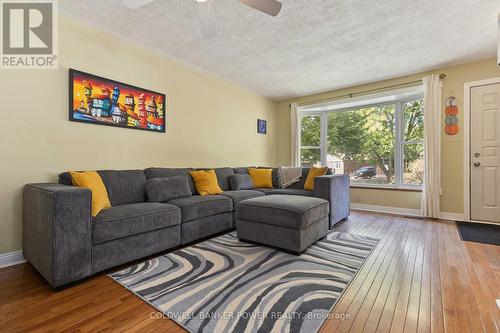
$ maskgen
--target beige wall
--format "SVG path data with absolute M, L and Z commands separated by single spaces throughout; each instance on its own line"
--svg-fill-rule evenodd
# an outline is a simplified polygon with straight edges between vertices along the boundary
M 442 68 L 432 71 L 345 89 L 293 99 L 278 102 L 278 164 L 290 164 L 290 119 L 289 104 L 294 101 L 305 102 L 377 88 L 417 80 L 431 73 L 437 74 L 444 73 L 448 75 L 443 81 L 443 101 L 452 94 L 458 98 L 460 112 L 463 112 L 464 83 L 496 77 L 500 77 L 500 68 L 497 64 L 496 59 L 490 59 L 457 66 Z M 442 186 L 441 211 L 452 213 L 463 213 L 463 135 L 458 135 L 458 141 L 450 142 L 443 132 L 442 139 Z M 416 209 L 420 208 L 420 194 L 412 192 L 372 189 L 351 189 L 352 202 L 366 204 Z M 463 130 L 463 118 L 459 114 L 461 130 Z
M 151 166 L 213 166 L 276 165 L 276 103 L 218 77 L 197 70 L 161 55 L 116 38 L 109 34 L 82 26 L 62 19 L 60 27 L 60 69 L 56 71 L 43 70 L 13 71 L 0 71 L 0 87 L 2 126 L 0 133 L 1 168 L 0 179 L 0 253 L 22 249 L 22 188 L 24 183 L 55 181 L 58 173 L 67 169 L 140 168 Z M 68 71 L 70 67 L 167 94 L 167 134 L 68 122 Z M 256 134 L 256 118 L 262 118 L 268 120 L 268 135 Z
M 55 181 L 58 173 L 67 169 L 140 168 L 151 166 L 232 166 L 256 164 L 267 165 L 286 165 L 290 163 L 290 124 L 288 104 L 296 100 L 303 102 L 416 80 L 431 72 L 422 73 L 391 80 L 283 101 L 276 103 L 219 77 L 200 71 L 155 52 L 145 49 L 101 31 L 90 29 L 62 18 L 60 26 L 60 69 L 55 71 L 42 70 L 30 71 L 0 71 L 0 95 L 3 127 L 0 133 L 0 254 L 22 249 L 22 186 L 29 182 Z M 167 94 L 167 133 L 163 134 L 68 122 L 68 95 L 67 68 L 74 68 Z M 463 146 L 462 135 L 457 142 L 451 142 L 443 134 L 443 185 L 442 212 L 463 213 L 462 154 Z M 445 73 L 449 76 L 444 80 L 443 99 L 452 94 L 458 97 L 460 110 L 463 111 L 463 83 L 500 76 L 500 69 L 493 58 L 483 61 L 436 70 L 431 73 Z M 351 202 L 417 209 L 421 198 L 419 192 L 411 192 L 365 189 L 352 189 Z M 268 120 L 268 135 L 257 135 L 256 129 L 256 118 Z

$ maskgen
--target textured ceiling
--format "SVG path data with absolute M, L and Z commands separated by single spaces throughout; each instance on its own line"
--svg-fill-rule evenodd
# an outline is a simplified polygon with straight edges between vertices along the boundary
M 211 0 L 218 33 L 216 38 L 204 39 L 200 26 L 195 0 L 157 0 L 137 10 L 131 10 L 121 5 L 119 0 L 65 0 L 59 2 L 62 14 L 113 31 L 141 44 L 155 49 L 236 82 L 265 96 L 277 99 L 298 96 L 390 78 L 452 64 L 496 55 L 497 28 L 497 15 L 500 11 L 500 1 L 494 0 L 283 0 L 283 9 L 277 17 L 271 17 L 242 5 L 236 0 Z

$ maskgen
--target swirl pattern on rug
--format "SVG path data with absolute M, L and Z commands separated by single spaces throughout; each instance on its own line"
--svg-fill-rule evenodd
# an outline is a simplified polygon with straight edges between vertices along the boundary
M 377 239 L 346 233 L 333 232 L 310 247 L 300 256 L 292 255 L 270 247 L 238 241 L 235 232 L 226 234 L 141 263 L 110 275 L 116 281 L 191 332 L 317 332 L 337 301 L 378 242 Z

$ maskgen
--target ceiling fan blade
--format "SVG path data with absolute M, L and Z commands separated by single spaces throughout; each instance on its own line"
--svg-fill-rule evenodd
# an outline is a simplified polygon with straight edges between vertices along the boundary
M 278 1 L 274 0 L 240 0 L 241 3 L 262 12 L 272 16 L 277 16 L 280 11 L 282 7 L 282 3 Z
M 217 36 L 217 32 L 216 27 L 211 9 L 210 3 L 211 2 L 207 0 L 203 1 L 197 0 L 198 12 L 199 12 L 201 27 L 202 25 L 202 30 L 205 38 L 213 38 Z
M 121 2 L 122 4 L 130 9 L 136 9 L 141 7 L 145 5 L 154 1 L 155 0 L 121 0 Z

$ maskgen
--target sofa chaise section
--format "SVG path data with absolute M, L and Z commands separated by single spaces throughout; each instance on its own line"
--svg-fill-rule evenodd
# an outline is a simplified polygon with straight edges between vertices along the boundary
M 259 188 L 255 189 L 267 195 L 274 195 L 278 194 L 285 195 L 289 195 L 306 196 L 311 197 L 314 195 L 313 191 L 305 190 L 306 189 L 286 188 L 282 189 L 278 188 L 269 189 L 265 188 Z
M 314 191 L 305 190 L 304 187 L 310 168 L 304 167 L 299 181 L 284 189 L 280 188 L 278 173 L 278 168 L 272 168 L 272 180 L 273 188 L 259 188 L 253 189 L 268 195 L 294 195 L 311 197 L 315 197 L 327 200 L 329 203 L 329 224 L 330 230 L 337 223 L 347 218 L 350 214 L 350 179 L 348 175 L 344 175 L 332 174 L 332 170 L 328 169 L 326 175 L 315 178 L 314 187 Z M 235 174 L 248 174 L 247 168 L 240 167 L 234 169 Z
M 328 233 L 328 204 L 326 200 L 318 198 L 290 195 L 272 195 L 264 197 L 254 198 L 238 203 L 237 214 L 237 234 L 239 239 L 265 244 L 287 250 L 297 254 L 302 253 L 305 249 Z
M 317 177 L 314 180 L 314 197 L 315 197 L 327 200 L 329 205 L 329 228 L 331 229 L 339 222 L 347 218 L 350 214 L 350 180 L 349 175 L 326 175 Z

